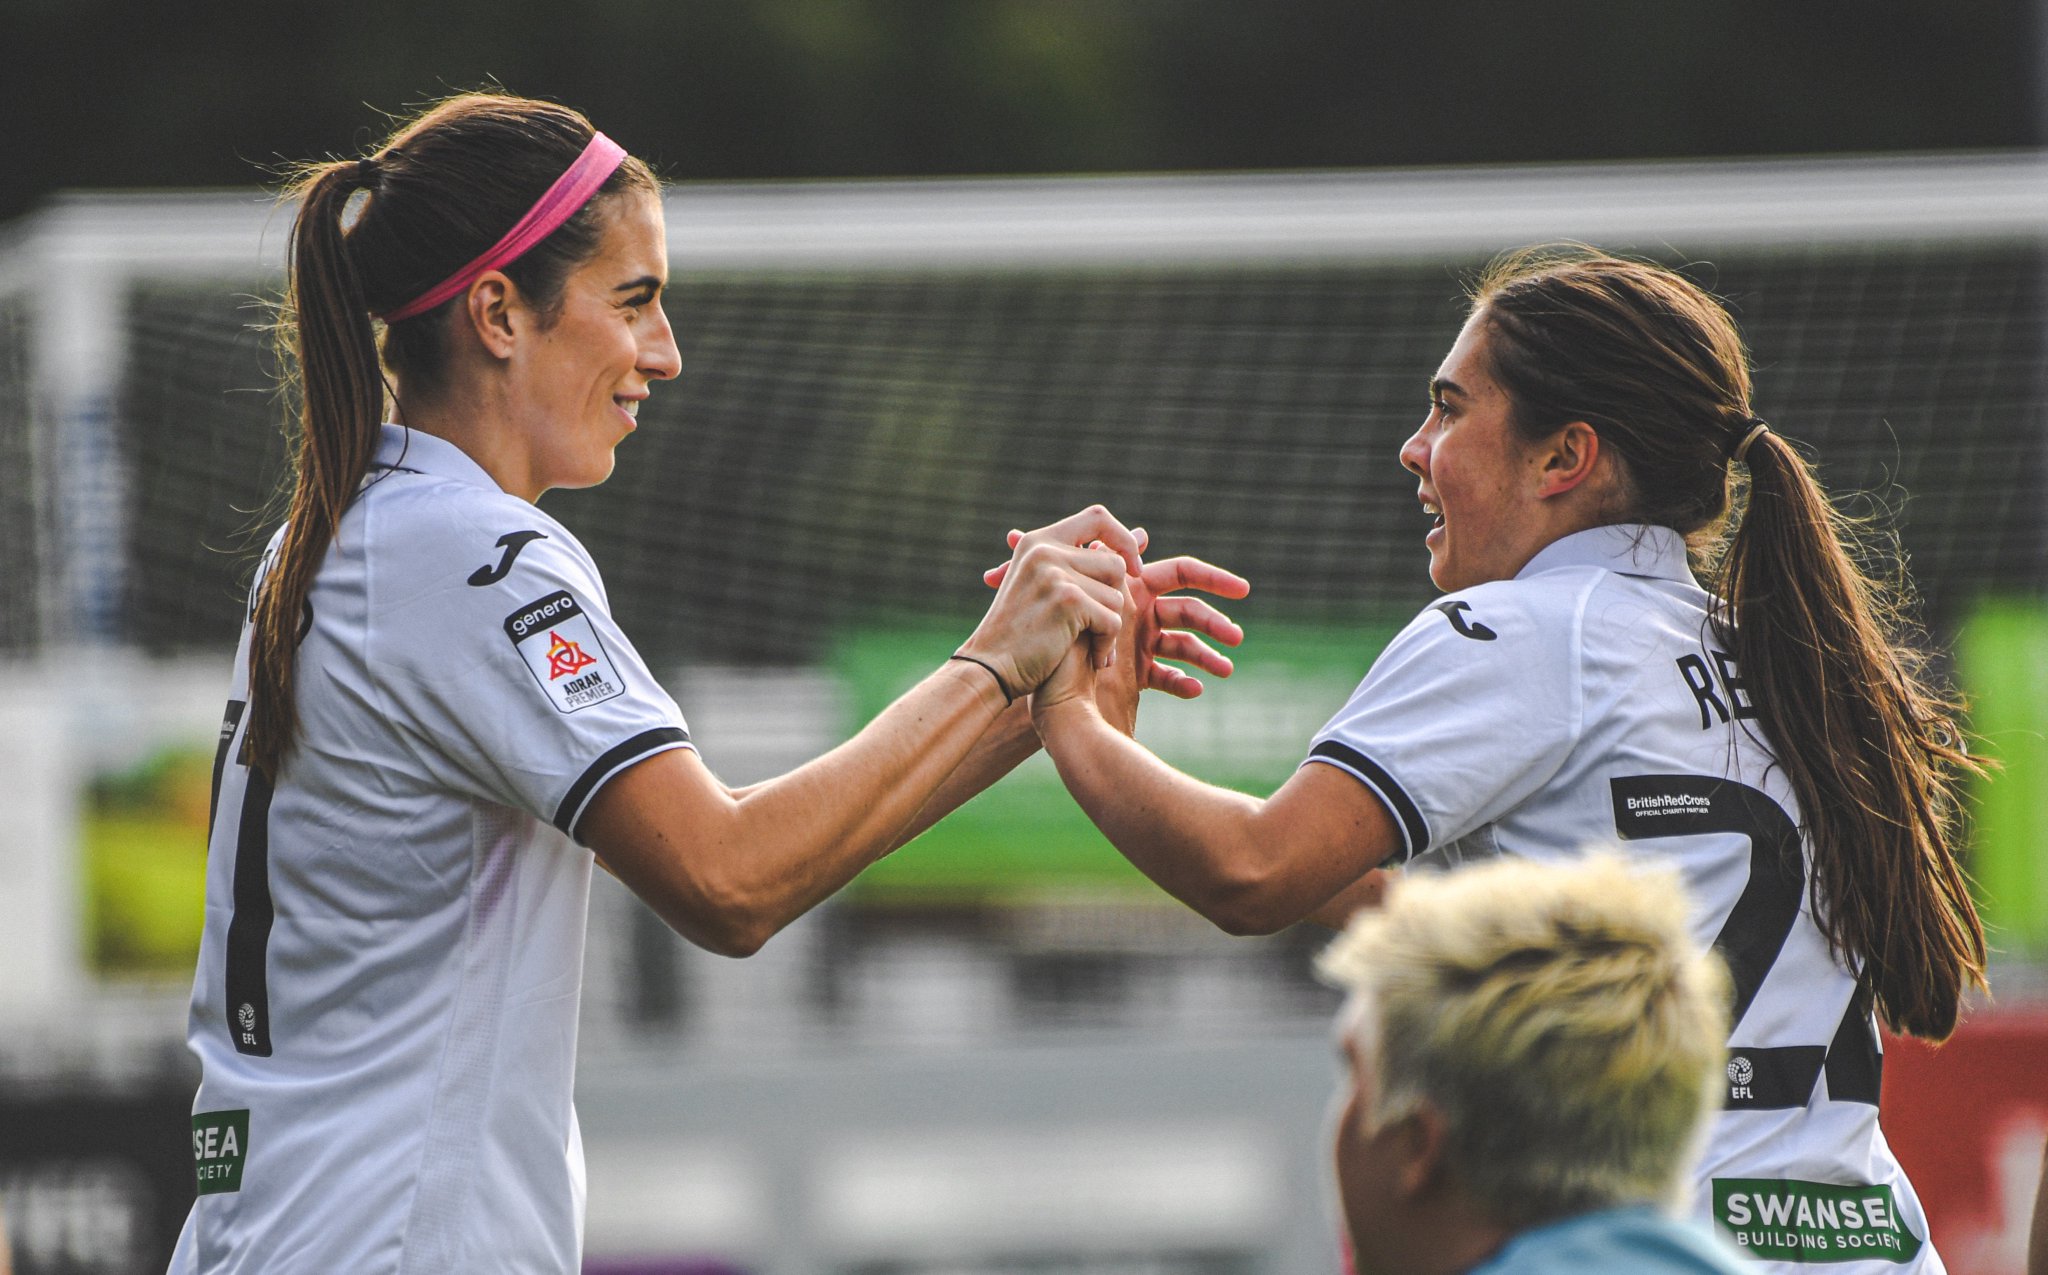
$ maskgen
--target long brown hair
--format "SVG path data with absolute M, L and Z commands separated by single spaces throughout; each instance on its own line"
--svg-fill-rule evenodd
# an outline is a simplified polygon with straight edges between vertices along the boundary
M 1962 833 L 1962 783 L 1982 766 L 1965 754 L 1958 697 L 1934 680 L 1904 618 L 1905 582 L 1871 575 L 1856 550 L 1877 533 L 1833 506 L 1800 451 L 1773 430 L 1756 430 L 1748 357 L 1734 322 L 1719 301 L 1671 269 L 1576 248 L 1531 250 L 1498 259 L 1470 291 L 1474 312 L 1487 327 L 1491 371 L 1512 402 L 1515 426 L 1526 439 L 1543 438 L 1570 421 L 1586 421 L 1620 458 L 1627 507 L 1616 520 L 1671 526 L 1701 550 L 1716 603 L 1714 626 L 1741 669 L 1773 754 L 1796 794 L 1813 851 L 1812 908 L 1837 959 L 1855 962 L 1882 1018 L 1895 1030 L 1939 1040 L 1953 1031 L 1965 986 L 1984 984 L 1985 940 L 1956 852 Z M 1749 473 L 1743 509 L 1729 532 L 1739 446 L 1752 435 L 1740 461 Z
M 403 305 L 481 254 L 514 224 L 581 153 L 595 132 L 583 115 L 556 104 L 500 95 L 467 94 L 440 102 L 403 126 L 368 156 L 307 165 L 286 193 L 300 202 L 290 237 L 288 277 L 278 334 L 288 398 L 296 399 L 286 528 L 254 584 L 247 745 L 251 765 L 274 780 L 296 738 L 295 653 L 311 622 L 308 597 L 315 575 L 369 469 L 384 420 L 387 367 L 408 394 L 433 392 L 445 370 L 452 320 L 462 297 L 386 327 L 380 349 L 373 316 Z M 659 186 L 644 162 L 628 157 L 584 208 L 504 270 L 529 304 L 551 322 L 567 276 L 600 246 L 609 195 L 630 190 L 654 192 Z M 348 206 L 360 191 L 365 197 L 351 218 Z

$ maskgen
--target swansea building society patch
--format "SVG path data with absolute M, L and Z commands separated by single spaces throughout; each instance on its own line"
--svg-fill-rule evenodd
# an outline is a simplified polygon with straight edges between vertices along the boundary
M 1741 1246 L 1757 1258 L 1791 1263 L 1820 1263 L 1877 1259 L 1905 1265 L 1917 1257 L 1923 1242 L 1903 1221 L 1889 1185 L 1838 1185 L 1786 1179 L 1714 1179 L 1714 1217 Z
M 246 1109 L 199 1113 L 191 1117 L 197 1195 L 239 1192 L 248 1143 L 250 1111 Z
M 520 607 L 504 620 L 504 629 L 545 694 L 561 713 L 573 712 L 621 694 L 625 688 L 587 614 L 568 591 L 559 591 Z

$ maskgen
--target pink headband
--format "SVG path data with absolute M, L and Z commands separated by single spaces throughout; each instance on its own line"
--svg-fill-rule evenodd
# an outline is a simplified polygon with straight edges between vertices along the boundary
M 628 152 L 600 132 L 595 133 L 583 152 L 509 231 L 489 249 L 430 290 L 380 316 L 388 324 L 426 312 L 464 291 L 480 274 L 517 260 L 582 208 L 619 166 Z

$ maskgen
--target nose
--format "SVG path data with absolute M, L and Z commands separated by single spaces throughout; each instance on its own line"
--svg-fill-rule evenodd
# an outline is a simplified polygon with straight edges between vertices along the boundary
M 680 355 L 665 308 L 658 303 L 653 307 L 659 321 L 650 327 L 640 353 L 639 370 L 651 379 L 668 380 L 678 376 L 681 369 Z
M 1426 477 L 1426 463 L 1428 455 L 1428 448 L 1425 436 L 1429 425 L 1426 420 L 1402 445 L 1399 451 L 1399 459 L 1404 468 L 1420 477 Z

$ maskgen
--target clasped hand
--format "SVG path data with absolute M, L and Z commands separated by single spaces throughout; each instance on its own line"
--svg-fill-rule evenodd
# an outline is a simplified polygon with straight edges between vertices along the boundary
M 1250 586 L 1241 576 L 1187 555 L 1145 563 L 1149 537 L 1143 529 L 1129 530 L 1099 504 L 1036 532 L 1010 531 L 1011 560 L 984 573 L 984 581 L 999 592 L 988 616 L 960 652 L 986 660 L 995 649 L 1004 652 L 1005 691 L 1013 696 L 1032 691 L 1034 713 L 1091 692 L 1105 718 L 1128 734 L 1134 727 L 1138 693 L 1148 687 L 1186 699 L 1202 694 L 1202 681 L 1162 660 L 1173 660 L 1219 677 L 1229 677 L 1234 665 L 1204 638 L 1235 647 L 1242 639 L 1242 629 L 1207 601 L 1179 594 L 1189 588 L 1232 599 L 1247 597 Z

